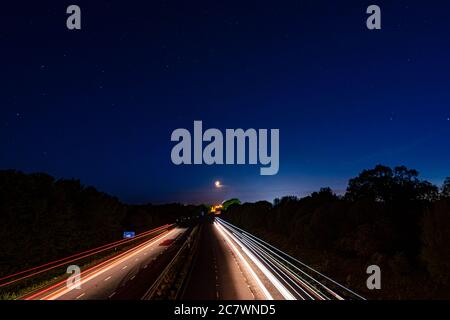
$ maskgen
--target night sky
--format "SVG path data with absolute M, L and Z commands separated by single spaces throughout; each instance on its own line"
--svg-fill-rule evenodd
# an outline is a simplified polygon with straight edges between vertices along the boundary
M 27 172 L 46 172 L 58 178 L 75 178 L 130 203 L 178 201 L 184 203 L 196 203 L 237 197 L 245 201 L 270 200 L 283 195 L 305 195 L 327 185 L 340 193 L 344 192 L 348 179 L 379 163 L 393 166 L 402 164 L 420 171 L 421 177 L 439 185 L 450 172 L 450 1 L 291 1 L 78 1 L 18 1 L 15 5 L 2 3 L 0 7 L 0 169 L 15 169 Z M 202 120 L 204 128 L 280 128 L 280 170 L 276 176 L 259 176 L 259 165 L 225 166 L 174 166 L 169 154 L 174 144 L 169 139 L 175 128 L 188 128 L 192 133 L 194 120 Z M 82 9 L 82 31 L 69 31 L 66 27 L 66 7 L 77 3 Z M 382 9 L 382 30 L 369 31 L 366 27 L 366 7 L 377 3 Z M 225 185 L 219 190 L 213 187 L 217 178 Z

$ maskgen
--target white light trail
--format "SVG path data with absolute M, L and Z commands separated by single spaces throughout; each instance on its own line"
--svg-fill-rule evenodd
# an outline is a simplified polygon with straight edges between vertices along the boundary
M 216 224 L 224 232 L 232 239 L 239 244 L 243 251 L 261 271 L 268 279 L 272 284 L 282 295 L 285 299 L 290 300 L 297 300 L 283 285 L 257 258 L 235 237 L 226 230 L 222 225 Z
M 360 299 L 365 300 L 365 298 L 346 287 L 337 282 L 332 279 L 300 261 L 289 255 L 261 239 L 251 234 L 240 228 L 235 226 L 224 220 L 216 217 L 217 220 L 233 229 L 238 230 L 246 237 L 250 240 L 252 240 L 258 243 L 265 248 L 278 257 L 282 259 L 297 270 L 315 282 L 320 285 L 339 300 L 343 300 L 344 299 L 316 279 L 298 267 L 275 252 L 283 254 L 289 258 L 296 262 L 315 273 L 319 275 L 348 292 Z M 269 249 L 272 248 L 273 250 Z
M 255 280 L 261 289 L 268 300 L 273 300 L 272 296 L 256 274 L 249 264 L 236 247 L 232 242 L 230 238 L 226 235 L 222 229 L 224 228 L 219 225 L 215 221 L 214 224 L 219 232 L 224 238 L 226 240 L 230 247 L 241 260 Z

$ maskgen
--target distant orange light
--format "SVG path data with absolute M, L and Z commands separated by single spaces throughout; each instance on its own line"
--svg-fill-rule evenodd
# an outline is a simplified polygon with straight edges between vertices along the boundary
M 214 205 L 212 206 L 211 207 L 211 213 L 218 214 L 222 213 L 221 212 L 221 209 L 224 207 L 221 205 Z

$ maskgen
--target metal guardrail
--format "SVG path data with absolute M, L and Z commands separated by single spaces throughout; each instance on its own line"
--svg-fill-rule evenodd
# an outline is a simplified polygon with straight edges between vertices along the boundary
M 174 256 L 153 284 L 142 297 L 141 300 L 149 300 L 154 299 L 159 289 L 164 285 L 164 281 L 169 278 L 169 274 L 172 268 L 175 264 L 179 258 L 186 249 L 190 249 L 192 246 L 193 239 L 198 231 L 198 226 L 196 226 L 191 232 L 187 239 Z

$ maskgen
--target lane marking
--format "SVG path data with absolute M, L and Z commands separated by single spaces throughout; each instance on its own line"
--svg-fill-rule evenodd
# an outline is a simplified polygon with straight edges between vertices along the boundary
M 239 251 L 230 238 L 226 233 L 226 232 L 223 227 L 218 224 L 215 221 L 214 224 L 219 232 L 226 241 L 230 248 L 238 255 L 240 259 L 248 270 L 264 294 L 267 300 L 274 300 L 272 296 L 262 282 L 250 265 L 247 261 Z
M 165 238 L 174 232 L 169 231 L 169 232 L 162 236 L 155 239 L 150 240 L 146 243 L 137 247 L 140 249 L 130 252 L 125 252 L 122 257 L 112 262 L 108 265 L 94 272 L 90 275 L 82 280 L 80 283 L 81 285 L 89 281 L 112 268 L 136 255 L 137 254 L 144 251 L 149 247 Z M 62 288 L 57 291 L 40 299 L 43 300 L 54 300 L 58 298 L 72 290 L 71 288 Z
M 111 276 L 108 277 L 103 280 L 105 281 L 109 281 L 107 280 L 111 279 Z
M 59 266 L 65 265 L 69 262 L 77 261 L 83 257 L 91 256 L 92 254 L 104 251 L 120 243 L 125 243 L 133 240 L 129 239 L 122 239 L 117 241 L 84 251 L 85 252 L 80 252 L 64 258 L 57 260 L 38 266 L 25 270 L 19 272 L 5 277 L 0 278 L 0 281 L 3 280 L 12 278 L 21 274 L 27 273 L 34 270 L 40 269 L 44 267 L 52 265 L 51 267 L 32 273 L 28 275 L 0 285 L 2 287 L 12 283 L 46 271 L 51 270 Z M 145 232 L 136 237 L 136 239 L 152 233 L 162 229 L 169 225 L 165 225 Z M 30 300 L 34 295 L 32 297 L 28 297 L 24 300 Z M 64 262 L 57 265 L 52 264 L 62 262 L 63 260 Z M 69 259 L 72 260 L 65 261 Z M 87 255 L 85 254 L 90 253 Z
M 108 298 L 112 298 L 116 293 L 117 292 L 113 292 L 112 294 L 108 296 Z
M 125 266 L 121 269 L 124 270 L 128 267 L 126 266 Z
M 77 300 L 85 295 L 85 293 L 84 293 L 80 294 L 80 295 L 76 297 Z
M 283 296 L 287 300 L 297 300 L 269 270 L 262 264 L 260 260 L 255 257 L 245 245 L 245 244 L 241 242 L 233 235 L 225 229 L 225 227 L 219 224 L 215 225 L 219 227 L 218 230 L 222 231 L 222 233 L 230 237 L 228 238 L 230 244 L 232 238 L 238 245 L 239 245 L 244 253 L 259 269 L 266 277 L 272 284 Z
M 220 223 L 224 223 L 234 230 L 241 230 L 237 232 L 247 238 L 268 250 L 271 253 L 280 258 L 286 262 L 307 277 L 325 289 L 339 300 L 344 300 L 343 298 L 320 282 L 316 279 L 312 277 L 304 271 L 287 260 L 275 252 L 283 254 L 297 262 L 303 266 L 316 273 L 322 276 L 336 285 L 349 292 L 361 299 L 366 300 L 365 298 L 359 295 L 348 288 L 344 286 L 323 274 L 311 267 L 296 259 L 284 252 L 261 239 L 219 218 L 217 218 Z M 271 250 L 270 248 L 274 249 L 275 251 Z
M 131 280 L 133 280 L 136 276 L 137 275 L 133 275 L 130 279 Z

